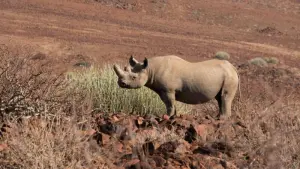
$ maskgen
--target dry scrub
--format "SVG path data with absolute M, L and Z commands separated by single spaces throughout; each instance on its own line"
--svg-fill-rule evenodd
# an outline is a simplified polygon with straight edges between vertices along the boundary
M 181 159 L 203 159 L 194 164 L 192 160 L 193 166 L 202 165 L 208 166 L 212 163 L 218 164 L 220 160 L 239 168 L 281 168 L 295 169 L 300 167 L 300 141 L 299 134 L 300 124 L 299 85 L 300 79 L 288 70 L 277 67 L 259 67 L 251 65 L 244 65 L 239 68 L 241 80 L 242 99 L 235 98 L 233 105 L 233 115 L 232 120 L 220 123 L 212 119 L 203 112 L 185 119 L 177 118 L 175 122 L 161 119 L 151 115 L 165 112 L 165 108 L 157 95 L 145 88 L 134 90 L 127 90 L 119 88 L 116 83 L 116 77 L 109 65 L 103 69 L 89 68 L 79 72 L 70 72 L 65 76 L 55 76 L 49 71 L 47 66 L 37 66 L 29 60 L 16 59 L 12 63 L 7 56 L 8 62 L 1 61 L 1 74 L 0 89 L 1 109 L 0 166 L 6 168 L 112 168 L 135 159 L 150 161 L 155 158 L 151 155 L 139 156 L 141 150 L 135 148 L 152 142 L 155 149 L 163 164 L 168 162 L 165 158 L 174 158 L 171 165 L 179 167 Z M 201 126 L 199 129 L 201 137 L 188 138 L 182 131 L 191 132 L 189 124 L 195 122 Z M 168 146 L 173 146 L 174 139 L 178 147 L 169 152 Z M 120 158 L 127 153 L 132 153 L 125 159 Z M 117 138 L 117 134 L 122 135 L 124 142 Z M 103 133 L 104 129 L 113 131 L 111 133 Z M 136 114 L 147 115 L 140 119 Z M 102 123 L 109 126 L 103 128 Z M 116 112 L 117 116 L 110 114 Z

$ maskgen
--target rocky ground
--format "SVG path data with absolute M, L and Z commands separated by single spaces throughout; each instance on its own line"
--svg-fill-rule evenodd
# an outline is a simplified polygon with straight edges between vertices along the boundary
M 214 137 L 222 134 L 221 128 L 225 126 L 208 117 L 204 118 L 195 118 L 195 116 L 183 115 L 171 120 L 165 114 L 162 118 L 134 116 L 128 116 L 120 114 L 116 114 L 108 117 L 97 117 L 98 132 L 93 135 L 96 141 L 103 149 L 104 156 L 108 157 L 111 168 L 173 168 L 180 168 L 184 169 L 191 168 L 238 168 L 237 162 L 241 167 L 250 162 L 244 154 L 238 154 L 239 158 L 235 157 L 235 160 L 231 157 L 236 156 L 235 146 L 225 141 L 211 141 L 213 132 Z M 231 134 L 246 132 L 245 126 L 239 123 L 230 126 L 233 130 Z

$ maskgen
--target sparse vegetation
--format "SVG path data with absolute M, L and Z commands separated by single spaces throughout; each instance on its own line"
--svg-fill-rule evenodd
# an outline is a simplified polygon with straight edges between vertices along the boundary
M 300 124 L 299 109 L 299 81 L 292 72 L 280 70 L 272 67 L 244 67 L 240 74 L 243 82 L 241 87 L 243 98 L 234 102 L 232 121 L 221 123 L 211 118 L 206 113 L 200 112 L 191 116 L 187 114 L 172 120 L 157 118 L 146 114 L 159 114 L 165 112 L 165 108 L 156 94 L 146 88 L 131 90 L 122 89 L 117 86 L 115 73 L 109 65 L 99 68 L 90 67 L 67 73 L 65 78 L 59 78 L 49 72 L 44 76 L 46 68 L 43 68 L 41 76 L 32 76 L 33 71 L 25 71 L 31 68 L 30 63 L 9 59 L 9 70 L 7 62 L 2 64 L 0 86 L 1 92 L 1 113 L 2 119 L 0 136 L 0 168 L 79 168 L 111 168 L 122 165 L 129 166 L 142 165 L 155 165 L 166 164 L 166 154 L 171 152 L 176 155 L 183 154 L 189 152 L 191 158 L 186 159 L 187 156 L 182 156 L 178 159 L 172 156 L 168 158 L 169 165 L 178 166 L 178 162 L 183 160 L 190 166 L 202 165 L 206 167 L 214 167 L 220 164 L 220 160 L 225 161 L 228 166 L 261 168 L 280 166 L 290 169 L 299 167 L 300 141 L 298 135 Z M 7 109 L 7 103 L 14 103 L 9 98 L 17 93 L 22 94 L 22 101 L 11 105 L 11 107 L 30 107 L 30 112 L 26 109 Z M 34 97 L 43 93 L 43 97 Z M 182 112 L 187 111 L 184 105 Z M 3 90 L 10 86 L 9 90 Z
M 230 55 L 226 52 L 222 51 L 220 51 L 215 54 L 215 58 L 222 60 L 229 60 L 230 59 Z
M 265 67 L 263 66 L 268 66 L 269 64 L 273 64 L 275 65 L 279 63 L 279 60 L 275 57 L 258 57 L 254 58 L 248 61 L 249 64 L 260 66 Z

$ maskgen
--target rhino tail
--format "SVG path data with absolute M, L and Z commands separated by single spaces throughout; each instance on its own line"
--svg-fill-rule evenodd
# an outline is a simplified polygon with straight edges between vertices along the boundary
M 240 88 L 240 79 L 241 81 L 239 74 L 239 73 L 236 67 L 232 65 L 233 69 L 236 71 L 238 78 L 238 85 L 239 95 L 239 99 L 238 99 L 240 103 L 242 96 Z

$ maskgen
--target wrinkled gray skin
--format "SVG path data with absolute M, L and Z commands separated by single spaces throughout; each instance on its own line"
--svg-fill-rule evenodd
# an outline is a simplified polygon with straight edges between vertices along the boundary
M 237 90 L 239 83 L 239 78 L 234 66 L 225 60 L 220 60 L 216 59 L 193 63 L 184 60 L 176 56 L 171 55 L 169 56 L 160 56 L 146 59 L 141 63 L 139 62 L 131 56 L 129 60 L 130 66 L 126 66 L 123 70 L 117 65 L 114 65 L 114 70 L 118 77 L 118 85 L 122 88 L 134 89 L 146 86 L 157 93 L 166 106 L 168 116 L 169 115 L 176 115 L 175 101 L 179 101 L 188 104 L 197 104 L 204 103 L 212 99 L 216 99 L 218 101 L 219 111 L 219 117 L 223 119 L 231 116 L 231 105 Z

